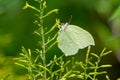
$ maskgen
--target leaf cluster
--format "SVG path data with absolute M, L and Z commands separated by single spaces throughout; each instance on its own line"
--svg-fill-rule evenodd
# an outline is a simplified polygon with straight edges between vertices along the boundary
M 31 51 L 31 49 L 26 50 L 23 46 L 22 49 L 22 53 L 20 53 L 20 57 L 16 58 L 19 61 L 14 64 L 16 64 L 26 69 L 28 72 L 27 76 L 28 76 L 27 80 L 65 80 L 74 79 L 89 80 L 87 79 L 94 80 L 98 80 L 97 76 L 108 73 L 105 71 L 99 71 L 99 69 L 107 67 L 111 67 L 112 66 L 108 64 L 104 65 L 100 65 L 100 64 L 102 57 L 110 53 L 111 53 L 111 51 L 107 51 L 106 53 L 106 48 L 101 51 L 100 55 L 98 55 L 95 53 L 91 53 L 90 50 L 90 45 L 88 48 L 86 55 L 85 62 L 81 61 L 79 61 L 79 62 L 74 59 L 74 57 L 70 60 L 65 61 L 64 58 L 66 57 L 62 55 L 63 56 L 57 57 L 55 54 L 53 59 L 48 63 L 46 63 L 46 52 L 50 50 L 57 42 L 58 41 L 55 41 L 58 31 L 55 35 L 54 34 L 51 38 L 49 35 L 56 27 L 57 26 L 59 25 L 60 21 L 59 19 L 56 19 L 56 22 L 49 30 L 45 31 L 44 21 L 44 17 L 45 18 L 51 14 L 55 12 L 58 12 L 58 9 L 54 9 L 50 11 L 48 11 L 45 15 L 44 12 L 45 8 L 47 8 L 45 0 L 34 0 L 37 1 L 39 4 L 40 2 L 40 6 L 38 10 L 36 7 L 32 6 L 27 2 L 26 1 L 26 5 L 22 8 L 25 9 L 30 8 L 38 12 L 37 16 L 38 20 L 37 18 L 34 22 L 36 25 L 37 23 L 38 29 L 33 33 L 37 34 L 40 39 L 40 40 L 38 43 L 40 48 L 37 49 L 33 51 Z M 109 80 L 110 80 L 108 76 L 106 74 L 106 79 Z M 93 62 L 94 58 L 96 60 Z M 70 64 L 71 66 L 71 67 L 69 66 Z

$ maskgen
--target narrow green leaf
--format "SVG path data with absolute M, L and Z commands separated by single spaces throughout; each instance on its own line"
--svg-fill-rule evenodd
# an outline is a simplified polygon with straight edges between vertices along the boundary
M 53 64 L 54 64 L 52 60 L 46 65 L 48 67 L 52 65 Z
M 113 51 L 110 51 L 103 53 L 102 56 L 105 56 L 112 52 Z
M 28 54 L 28 53 L 24 47 L 23 45 L 22 47 L 22 52 L 26 54 L 27 56 Z
M 100 56 L 101 58 L 104 52 L 105 52 L 106 48 L 105 48 L 101 51 Z
M 80 65 L 84 70 L 85 68 L 85 66 L 83 62 L 76 62 L 77 65 Z
M 20 66 L 28 70 L 27 66 L 24 65 L 19 63 L 15 63 L 15 64 Z
M 62 78 L 59 80 L 68 80 L 66 78 Z
M 113 66 L 109 64 L 106 65 L 101 65 L 100 68 L 111 67 Z
M 54 41 L 57 36 L 57 34 L 55 34 L 52 38 L 45 43 L 45 45 L 47 45 L 53 41 L 53 39 Z
M 99 58 L 99 56 L 97 54 L 93 53 L 90 54 L 97 58 Z
M 55 12 L 58 13 L 58 9 L 54 9 L 52 10 L 47 13 L 47 14 L 40 18 L 44 18 Z
M 57 74 L 59 72 L 63 72 L 64 70 L 64 68 L 61 68 L 53 72 L 51 73 L 53 74 Z
M 42 75 L 44 73 L 42 71 L 40 72 L 34 76 L 36 77 L 36 78 Z M 40 80 L 42 80 L 41 78 Z
M 4 79 L 0 79 L 3 80 L 8 80 L 8 77 L 12 74 L 8 74 L 7 77 L 6 75 Z
M 44 1 L 43 4 L 43 8 L 44 8 L 48 7 L 46 5 L 46 1 Z
M 89 75 L 86 76 L 89 78 L 91 79 L 89 80 L 93 80 L 93 77 Z
M 26 63 L 29 61 L 21 59 L 18 61 Z
M 91 72 L 88 74 L 93 75 L 95 74 L 96 75 L 106 74 L 108 72 L 105 71 L 101 71 L 103 72 Z
M 19 53 L 19 55 L 25 57 L 26 55 L 22 53 Z
M 58 59 L 57 58 L 56 54 L 54 57 L 54 60 Z
M 82 75 L 78 75 L 75 77 L 82 79 L 84 79 L 84 76 Z
M 56 19 L 56 22 L 49 31 L 44 34 L 46 35 L 53 31 L 56 27 L 56 26 L 60 24 L 60 19 Z
M 92 62 L 88 61 L 88 64 L 92 66 L 95 66 Z
M 75 74 L 71 74 L 69 75 L 70 79 L 71 77 L 75 77 L 77 75 Z
M 113 20 L 120 16 L 120 5 L 114 12 L 110 18 L 110 20 Z
M 47 71 L 51 74 L 51 71 L 45 67 L 41 65 L 39 65 L 37 66 Z
M 35 34 L 39 36 L 41 36 L 40 32 L 40 28 L 36 30 L 35 29 L 34 34 Z
M 56 40 L 55 42 L 54 42 L 50 45 L 46 51 L 46 52 L 52 48 L 57 42 Z
M 72 72 L 72 70 L 69 70 L 68 72 L 64 74 L 62 78 L 65 78 L 69 76 Z
M 31 58 L 31 51 L 32 50 L 28 49 L 29 58 Z
M 84 76 L 82 75 L 71 74 L 69 77 L 71 78 L 75 78 L 76 77 L 82 79 L 84 79 Z
M 63 65 L 66 66 L 72 61 L 69 60 Z
M 107 75 L 106 74 L 106 79 L 109 80 L 110 80 L 109 76 Z
M 99 68 L 95 66 L 93 67 L 88 67 L 88 69 L 94 69 Z
M 22 8 L 25 9 L 30 8 L 38 12 L 39 12 L 41 11 L 33 6 L 29 5 L 27 1 L 26 0 L 26 5 Z
M 38 61 L 39 57 L 39 55 L 36 55 L 38 56 L 34 59 L 34 63 L 36 63 Z

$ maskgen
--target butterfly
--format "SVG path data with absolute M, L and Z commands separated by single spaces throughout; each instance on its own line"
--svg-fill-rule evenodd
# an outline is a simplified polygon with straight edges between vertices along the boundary
M 78 53 L 79 49 L 82 49 L 86 47 L 91 45 L 95 45 L 94 39 L 93 38 L 91 34 L 87 31 L 78 26 L 74 25 L 69 25 L 69 23 L 64 23 L 66 24 L 61 25 L 60 32 L 59 31 L 57 39 L 58 43 L 58 47 L 65 55 L 66 56 L 76 55 L 74 54 Z

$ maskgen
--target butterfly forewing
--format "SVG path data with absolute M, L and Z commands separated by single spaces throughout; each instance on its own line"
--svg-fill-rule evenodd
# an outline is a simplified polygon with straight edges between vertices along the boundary
M 61 50 L 64 54 L 65 52 L 65 56 L 68 56 L 73 55 L 77 53 L 79 49 L 77 45 L 73 43 L 73 42 L 70 38 L 66 33 L 66 31 L 61 31 L 59 34 L 58 39 L 57 37 L 58 42 L 58 46 Z

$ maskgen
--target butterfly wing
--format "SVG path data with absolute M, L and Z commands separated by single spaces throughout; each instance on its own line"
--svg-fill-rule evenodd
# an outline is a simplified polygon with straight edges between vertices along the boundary
M 95 45 L 94 40 L 91 35 L 90 33 L 83 29 L 77 26 L 73 25 L 68 25 L 68 26 L 65 30 L 61 30 L 59 34 L 57 39 L 58 41 L 58 46 L 62 51 L 65 55 L 66 56 L 74 55 L 79 51 L 77 50 L 82 49 L 90 45 Z
M 58 46 L 65 55 L 66 56 L 68 56 L 73 55 L 77 53 L 79 49 L 77 45 L 73 43 L 72 39 L 70 38 L 66 32 L 67 31 L 62 30 L 59 34 L 57 38 L 58 42 Z
M 67 29 L 66 30 L 67 34 L 71 37 L 72 41 L 79 46 L 79 49 L 82 49 L 90 45 L 95 45 L 94 40 L 91 34 L 87 31 L 77 26 L 73 25 L 69 25 Z

